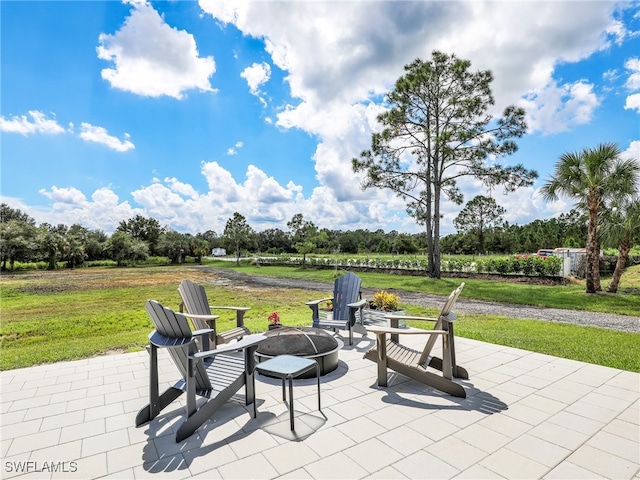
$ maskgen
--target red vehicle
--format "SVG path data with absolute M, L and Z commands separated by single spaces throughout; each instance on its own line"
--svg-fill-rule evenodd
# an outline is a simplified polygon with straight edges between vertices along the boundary
M 551 256 L 555 255 L 554 254 L 552 249 L 539 249 L 536 254 L 520 254 L 516 255 L 516 258 L 527 258 L 530 256 L 538 256 L 544 258 Z

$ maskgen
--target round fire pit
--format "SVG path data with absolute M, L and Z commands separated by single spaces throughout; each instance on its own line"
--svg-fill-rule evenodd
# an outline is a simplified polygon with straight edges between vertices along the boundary
M 323 330 L 311 327 L 282 327 L 263 333 L 268 338 L 259 344 L 256 353 L 259 362 L 281 355 L 293 355 L 316 360 L 319 365 L 321 376 L 330 373 L 338 367 L 338 352 L 344 346 L 343 342 Z M 298 378 L 308 378 L 315 377 L 315 371 L 313 370 Z

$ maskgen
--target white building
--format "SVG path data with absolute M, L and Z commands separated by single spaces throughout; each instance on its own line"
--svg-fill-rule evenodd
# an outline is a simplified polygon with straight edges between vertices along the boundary
M 586 248 L 557 248 L 553 250 L 553 256 L 563 258 L 563 265 L 562 272 L 563 276 L 576 275 L 580 261 L 586 257 Z

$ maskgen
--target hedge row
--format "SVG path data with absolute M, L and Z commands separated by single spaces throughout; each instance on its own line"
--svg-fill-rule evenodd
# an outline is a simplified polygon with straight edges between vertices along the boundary
M 562 259 L 558 257 L 537 257 L 533 256 L 526 258 L 507 257 L 499 258 L 490 257 L 471 260 L 443 260 L 440 269 L 444 272 L 493 273 L 532 276 L 561 276 Z M 369 259 L 357 258 L 338 259 L 325 257 L 311 257 L 306 259 L 305 265 L 313 267 L 334 267 L 346 269 L 353 268 L 360 268 L 386 270 L 397 270 L 428 271 L 428 261 L 421 259 L 388 259 L 373 258 Z M 279 257 L 260 257 L 258 261 L 263 265 L 303 266 L 303 257 L 277 256 Z
M 563 260 L 559 257 L 544 257 L 531 256 L 518 258 L 514 257 L 498 258 L 486 258 L 475 261 L 475 273 L 481 273 L 515 274 L 529 276 L 561 276 L 561 270 L 563 266 Z

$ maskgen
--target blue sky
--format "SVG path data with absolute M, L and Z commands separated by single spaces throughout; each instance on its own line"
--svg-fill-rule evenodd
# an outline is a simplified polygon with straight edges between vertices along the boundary
M 296 212 L 321 227 L 346 230 L 361 228 L 416 232 L 421 230 L 404 212 L 404 203 L 387 191 L 359 189 L 361 179 L 351 171 L 351 159 L 369 146 L 383 97 L 402 73 L 404 65 L 437 49 L 471 60 L 472 69 L 492 69 L 496 116 L 510 103 L 526 107 L 530 133 L 518 140 L 519 151 L 503 163 L 521 163 L 541 174 L 535 185 L 507 196 L 492 191 L 510 223 L 524 224 L 568 211 L 572 204 L 565 200 L 546 205 L 537 192 L 562 153 L 615 141 L 628 157 L 640 158 L 640 2 L 555 1 L 545 2 L 329 1 L 290 2 L 219 0 L 147 2 L 131 1 L 42 2 L 0 1 L 1 69 L 0 104 L 1 201 L 34 217 L 39 222 L 77 224 L 111 233 L 119 222 L 140 213 L 180 232 L 223 231 L 226 220 L 239 211 L 256 230 L 283 228 Z M 463 206 L 443 203 L 442 234 L 454 232 L 453 220 Z M 469 178 L 460 184 L 466 200 L 488 192 Z

